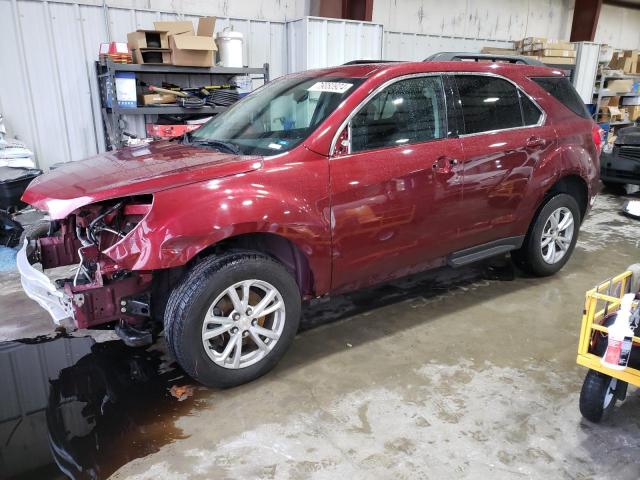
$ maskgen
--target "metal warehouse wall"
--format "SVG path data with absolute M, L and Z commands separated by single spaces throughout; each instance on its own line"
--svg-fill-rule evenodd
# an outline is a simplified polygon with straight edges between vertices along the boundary
M 384 31 L 384 52 L 383 57 L 386 59 L 395 59 L 411 61 L 421 61 L 431 54 L 443 51 L 480 51 L 483 47 L 506 48 L 512 48 L 514 42 L 476 38 L 471 38 L 429 35 L 424 34 Z
M 434 0 L 375 0 L 373 6 L 373 21 L 384 24 L 386 29 L 394 31 L 473 38 L 489 38 L 497 40 L 515 40 L 528 36 L 541 36 L 551 38 L 569 38 L 574 1 L 570 0 Z
M 15 134 L 35 151 L 39 166 L 45 168 L 57 162 L 81 159 L 102 150 L 104 143 L 93 61 L 97 58 L 99 43 L 109 39 L 126 41 L 126 33 L 139 28 L 153 28 L 153 20 L 170 20 L 180 18 L 195 20 L 198 16 L 135 8 L 106 7 L 60 1 L 0 0 L 0 108 L 10 134 Z M 287 57 L 285 23 L 280 21 L 237 19 L 239 18 L 218 18 L 216 25 L 217 32 L 230 24 L 245 35 L 245 62 L 252 66 L 260 66 L 267 61 L 270 65 L 272 78 L 285 73 Z M 140 133 L 144 131 L 141 116 L 129 116 L 129 130 Z

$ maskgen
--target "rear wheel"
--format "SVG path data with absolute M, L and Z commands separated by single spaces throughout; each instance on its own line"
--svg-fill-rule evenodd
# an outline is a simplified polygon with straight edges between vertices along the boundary
M 298 328 L 301 308 L 301 298 L 296 282 L 283 266 L 269 257 L 254 252 L 237 252 L 219 256 L 213 256 L 205 259 L 193 269 L 171 293 L 165 314 L 165 336 L 170 349 L 181 366 L 188 374 L 206 386 L 217 387 L 229 387 L 248 382 L 266 373 L 274 367 L 291 344 Z
M 530 229 L 520 250 L 513 252 L 512 256 L 518 265 L 526 271 L 537 276 L 546 276 L 554 274 L 562 268 L 571 255 L 577 241 L 580 219 L 580 212 L 577 202 L 572 196 L 565 194 L 557 194 L 548 201 L 539 212 Z
M 607 416 L 614 408 L 617 398 L 617 389 L 621 386 L 619 381 L 609 376 L 593 370 L 589 370 L 584 381 L 579 400 L 580 410 L 583 417 L 592 422 L 597 423 Z

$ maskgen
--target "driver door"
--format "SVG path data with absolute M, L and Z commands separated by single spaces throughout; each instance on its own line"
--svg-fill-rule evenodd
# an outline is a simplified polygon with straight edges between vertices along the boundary
M 462 192 L 461 147 L 459 139 L 447 137 L 446 104 L 442 76 L 426 74 L 422 76 L 401 77 L 375 92 L 354 113 L 344 132 L 339 136 L 337 147 L 330 161 L 333 258 L 332 286 L 334 291 L 347 291 L 444 264 L 446 255 L 457 248 L 459 227 L 457 220 Z

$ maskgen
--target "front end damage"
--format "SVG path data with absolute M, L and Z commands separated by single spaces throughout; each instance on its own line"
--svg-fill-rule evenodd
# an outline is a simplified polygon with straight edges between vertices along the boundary
M 149 332 L 151 314 L 150 297 L 153 276 L 151 272 L 126 270 L 104 252 L 128 236 L 151 210 L 152 198 L 149 194 L 91 204 L 80 208 L 61 220 L 51 221 L 47 233 L 41 232 L 25 240 L 17 257 L 17 265 L 25 293 L 38 303 L 49 313 L 56 324 L 70 323 L 72 328 L 84 329 L 114 325 L 118 334 L 130 345 L 146 344 L 152 339 Z M 39 263 L 44 270 L 75 265 L 71 276 L 53 281 L 32 265 Z

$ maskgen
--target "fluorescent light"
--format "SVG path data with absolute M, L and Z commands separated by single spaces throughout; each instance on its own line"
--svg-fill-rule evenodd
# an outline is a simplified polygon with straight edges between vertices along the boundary
M 499 97 L 488 97 L 483 100 L 484 103 L 491 103 L 499 101 Z
M 397 98 L 395 99 L 394 99 L 392 103 L 395 105 L 398 105 L 403 103 L 403 98 Z

